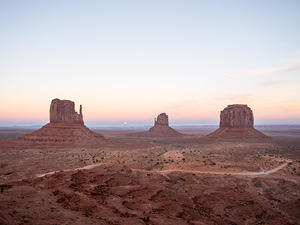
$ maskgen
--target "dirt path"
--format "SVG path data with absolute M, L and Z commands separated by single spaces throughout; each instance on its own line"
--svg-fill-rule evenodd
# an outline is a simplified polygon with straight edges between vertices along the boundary
M 290 160 L 286 160 L 285 163 L 284 163 L 277 167 L 270 170 L 263 171 L 257 172 L 251 172 L 247 171 L 243 172 L 232 172 L 226 171 L 228 172 L 218 171 L 203 171 L 189 170 L 179 169 L 159 170 L 154 171 L 139 169 L 131 169 L 134 171 L 146 173 L 158 173 L 164 175 L 171 174 L 169 173 L 176 172 L 190 173 L 199 174 L 207 174 L 226 175 L 231 175 L 250 176 L 254 176 L 267 175 L 272 174 L 278 171 L 287 166 L 289 162 L 293 162 Z
M 131 170 L 138 172 L 147 173 L 154 173 L 161 174 L 165 176 L 173 172 L 191 173 L 198 174 L 207 174 L 224 175 L 228 175 L 249 176 L 256 176 L 267 175 L 272 174 L 282 169 L 288 165 L 288 163 L 292 162 L 292 160 L 285 160 L 285 162 L 279 166 L 270 170 L 266 170 L 258 172 L 251 172 L 247 171 L 241 172 L 232 172 L 226 171 L 228 172 L 218 171 L 202 171 L 190 170 L 178 169 L 158 170 L 148 170 L 131 168 Z M 106 163 L 96 163 L 98 164 L 94 164 L 78 168 L 72 169 L 62 170 L 58 170 L 42 174 L 35 175 L 38 177 L 44 177 L 44 176 L 53 174 L 57 172 L 66 172 L 80 170 L 86 170 L 94 168 L 101 165 L 103 165 Z
M 36 177 L 44 177 L 44 176 L 53 174 L 59 172 L 66 172 L 80 170 L 86 170 L 91 169 L 97 167 L 101 165 L 103 165 L 106 163 L 95 163 L 97 164 L 93 164 L 82 167 L 77 168 L 73 169 L 60 170 L 52 171 L 47 173 L 41 174 L 36 175 Z

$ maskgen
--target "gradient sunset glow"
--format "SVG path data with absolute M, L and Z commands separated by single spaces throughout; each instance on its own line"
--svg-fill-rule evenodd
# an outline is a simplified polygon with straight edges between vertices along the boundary
M 74 100 L 77 109 L 82 103 L 85 122 L 139 122 L 152 121 L 157 114 L 166 111 L 172 123 L 193 121 L 199 123 L 217 124 L 219 120 L 219 113 L 226 105 L 236 103 L 247 104 L 253 109 L 256 123 L 300 123 L 300 1 L 267 1 L 0 1 L 0 106 L 0 124 L 19 123 L 43 123 L 48 121 L 50 101 L 55 98 Z

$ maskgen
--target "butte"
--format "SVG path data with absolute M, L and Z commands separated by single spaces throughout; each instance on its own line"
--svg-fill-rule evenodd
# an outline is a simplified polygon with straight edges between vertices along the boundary
M 75 145 L 86 145 L 103 143 L 109 141 L 100 134 L 94 132 L 87 128 L 84 124 L 82 112 L 82 106 L 80 105 L 79 114 L 75 110 L 75 105 L 73 101 L 67 100 L 53 99 L 50 106 L 50 122 L 38 130 L 31 133 L 27 134 L 22 137 L 7 142 L 8 145 L 17 146 L 55 146 L 60 145 L 64 146 Z
M 240 104 L 235 104 L 229 105 L 220 113 L 220 128 L 211 133 L 206 136 L 214 139 L 263 139 L 269 137 L 254 128 L 254 118 L 252 110 L 246 105 Z
M 160 113 L 154 120 L 154 126 L 147 131 L 145 132 L 141 132 L 137 133 L 129 134 L 130 136 L 145 137 L 179 137 L 184 136 L 183 134 L 170 127 L 169 124 L 168 115 L 165 113 Z

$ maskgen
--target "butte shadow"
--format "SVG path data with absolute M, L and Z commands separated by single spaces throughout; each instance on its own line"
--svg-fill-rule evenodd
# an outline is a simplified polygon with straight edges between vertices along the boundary
M 53 99 L 50 106 L 50 122 L 41 128 L 31 133 L 27 134 L 22 137 L 13 140 L 9 140 L 1 142 L 1 146 L 26 147 L 40 147 L 44 146 L 48 147 L 55 146 L 64 146 L 77 145 L 81 146 L 92 145 L 106 145 L 113 144 L 114 141 L 105 138 L 100 134 L 94 132 L 87 128 L 84 124 L 82 112 L 82 107 L 80 104 L 80 111 L 78 114 L 75 110 L 75 105 L 73 101 L 67 100 Z
M 220 128 L 211 133 L 205 137 L 211 139 L 232 140 L 243 140 L 252 139 L 263 140 L 271 138 L 254 128 L 254 118 L 252 110 L 246 105 L 240 104 L 235 104 L 229 105 L 220 113 Z
M 154 120 L 154 126 L 147 131 L 145 132 L 141 132 L 126 134 L 126 136 L 139 137 L 159 138 L 162 137 L 182 137 L 185 135 L 181 133 L 170 127 L 169 124 L 168 115 L 165 113 L 160 113 Z

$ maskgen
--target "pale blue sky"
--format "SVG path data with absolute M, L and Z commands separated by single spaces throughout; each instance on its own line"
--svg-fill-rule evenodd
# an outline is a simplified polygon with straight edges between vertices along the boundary
M 167 112 L 174 121 L 187 121 L 218 122 L 220 110 L 230 103 L 246 103 L 253 109 L 257 122 L 275 123 L 300 123 L 300 1 L 277 1 L 273 0 L 249 1 L 116 1 L 6 1 L 0 0 L 0 101 L 1 107 L 0 122 L 26 122 L 47 121 L 50 101 L 54 98 L 70 99 L 84 106 L 84 116 L 86 121 L 148 121 L 161 112 Z

